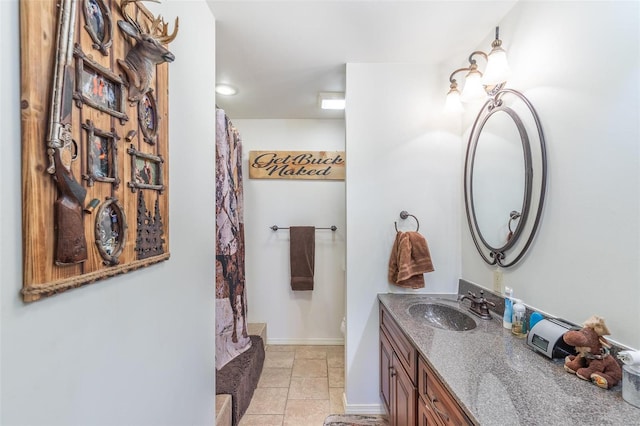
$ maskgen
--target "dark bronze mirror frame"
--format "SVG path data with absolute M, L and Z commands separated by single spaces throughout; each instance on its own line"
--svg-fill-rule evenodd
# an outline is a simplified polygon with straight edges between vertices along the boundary
M 464 192 L 466 216 L 472 238 L 477 249 L 483 260 L 490 265 L 495 265 L 505 268 L 513 266 L 521 260 L 526 253 L 532 242 L 540 223 L 546 190 L 547 170 L 546 152 L 544 136 L 538 115 L 529 100 L 521 93 L 515 90 L 501 88 L 484 104 L 475 120 L 470 134 L 466 152 L 464 172 Z M 493 247 L 482 234 L 478 225 L 473 195 L 473 174 L 477 147 L 483 128 L 492 115 L 500 111 L 507 113 L 517 127 L 524 154 L 525 178 L 525 183 L 522 212 L 511 212 L 510 228 L 514 213 L 520 214 L 516 228 L 501 247 Z M 513 97 L 524 104 L 530 114 L 537 133 L 534 138 L 527 133 L 527 128 L 518 114 L 504 99 L 509 97 Z M 531 142 L 532 138 L 539 144 L 532 149 Z M 499 191 L 498 186 L 496 181 L 496 191 Z

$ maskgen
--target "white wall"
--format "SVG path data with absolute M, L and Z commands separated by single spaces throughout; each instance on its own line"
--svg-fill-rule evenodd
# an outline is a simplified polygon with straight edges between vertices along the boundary
M 504 282 L 515 289 L 515 295 L 529 304 L 552 314 L 580 323 L 593 314 L 604 316 L 615 341 L 640 349 L 640 163 L 640 85 L 639 52 L 640 4 L 636 2 L 520 2 L 500 25 L 503 42 L 508 51 L 513 76 L 507 86 L 523 91 L 538 111 L 547 143 L 549 174 L 546 203 L 537 238 L 520 265 L 504 272 Z M 462 277 L 491 289 L 493 269 L 483 263 L 476 251 L 463 218 Z M 490 45 L 488 39 L 480 47 L 470 43 L 469 50 Z
M 21 260 L 20 93 L 18 0 L 1 0 L 0 5 L 0 28 L 4 57 L 0 66 L 0 109 L 2 149 L 0 155 L 0 207 L 1 335 L 0 424 L 9 425 L 209 425 L 214 424 L 214 251 L 214 139 L 214 73 L 215 25 L 213 17 L 204 1 L 164 1 L 162 14 L 168 18 L 179 15 L 181 24 L 178 37 L 170 46 L 177 59 L 170 67 L 170 136 L 171 258 L 166 262 L 25 305 L 19 295 L 22 282 Z
M 399 211 L 406 210 L 420 220 L 420 231 L 427 239 L 435 268 L 434 272 L 425 274 L 426 287 L 418 292 L 451 293 L 456 291 L 459 274 L 460 230 L 461 147 L 459 135 L 441 130 L 447 119 L 441 115 L 446 88 L 441 84 L 433 67 L 411 64 L 347 64 L 347 109 L 346 113 L 347 155 L 347 291 L 346 394 L 348 412 L 368 412 L 380 410 L 378 382 L 378 292 L 405 291 L 387 282 L 388 261 L 395 234 L 394 221 L 398 222 L 399 230 L 416 230 L 413 218 L 399 219 Z M 458 132 L 460 127 L 450 124 Z
M 267 322 L 268 344 L 342 344 L 344 339 L 339 327 L 345 312 L 345 185 L 344 181 L 249 179 L 248 158 L 250 150 L 307 150 L 316 151 L 345 149 L 345 120 L 235 120 L 230 118 L 239 131 L 243 144 L 243 175 L 245 202 L 244 218 L 245 222 L 247 299 L 249 322 Z M 337 231 L 316 230 L 314 291 L 292 291 L 290 285 L 289 230 L 271 231 L 272 224 L 282 227 L 309 225 L 320 227 L 337 226 Z

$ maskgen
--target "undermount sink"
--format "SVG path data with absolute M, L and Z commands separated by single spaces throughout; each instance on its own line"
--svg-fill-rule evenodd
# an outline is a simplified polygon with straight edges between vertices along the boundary
M 473 329 L 477 326 L 475 320 L 465 313 L 453 307 L 447 305 L 436 303 L 418 303 L 409 307 L 409 314 L 414 318 L 425 321 L 426 325 L 441 329 L 455 331 L 464 331 Z

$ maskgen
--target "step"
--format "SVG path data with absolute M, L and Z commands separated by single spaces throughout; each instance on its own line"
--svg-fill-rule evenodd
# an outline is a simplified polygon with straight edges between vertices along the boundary
M 227 394 L 216 395 L 216 419 L 215 426 L 232 426 L 232 399 L 231 395 Z
M 249 335 L 255 335 L 261 337 L 265 346 L 266 346 L 267 340 L 267 324 L 265 323 L 249 323 L 247 325 L 248 327 L 248 331 Z
M 265 355 L 263 341 L 260 336 L 254 335 L 250 335 L 251 346 L 246 350 L 234 358 L 222 368 L 216 371 L 216 394 L 231 394 L 231 409 L 232 425 L 237 425 L 250 404 L 251 399 L 256 388 L 262 371 Z

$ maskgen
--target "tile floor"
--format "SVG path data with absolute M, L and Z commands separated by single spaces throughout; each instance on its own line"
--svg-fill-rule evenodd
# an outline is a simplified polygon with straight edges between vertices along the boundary
M 265 360 L 262 374 L 247 411 L 240 421 L 239 426 L 257 425 L 264 426 L 322 426 L 325 418 L 330 414 L 344 414 L 343 400 L 344 386 L 344 346 L 307 346 L 267 345 L 265 352 Z

